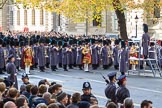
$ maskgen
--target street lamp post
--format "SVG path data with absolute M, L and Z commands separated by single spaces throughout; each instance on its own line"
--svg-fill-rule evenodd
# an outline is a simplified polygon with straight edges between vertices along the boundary
M 137 25 L 138 19 L 139 19 L 137 15 L 136 15 L 135 19 L 136 27 L 136 39 L 137 37 Z

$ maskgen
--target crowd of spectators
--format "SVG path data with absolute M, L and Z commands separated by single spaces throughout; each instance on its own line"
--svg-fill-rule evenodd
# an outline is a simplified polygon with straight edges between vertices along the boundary
M 0 108 L 100 108 L 102 107 L 98 106 L 98 101 L 96 97 L 91 93 L 91 86 L 89 82 L 84 82 L 83 85 L 83 94 L 76 92 L 71 95 L 64 92 L 61 84 L 57 84 L 56 82 L 50 82 L 46 80 L 45 79 L 38 82 L 38 85 L 31 84 L 27 75 L 23 75 L 22 77 L 23 85 L 20 86 L 20 90 L 18 90 L 11 85 L 13 85 L 12 82 L 4 80 L 0 80 Z M 131 98 L 127 98 L 124 100 L 123 107 L 124 108 L 134 108 L 134 104 L 132 99 Z M 141 102 L 141 108 L 152 108 L 152 102 L 148 100 L 145 100 Z M 110 102 L 103 108 L 118 108 L 118 107 L 114 102 Z

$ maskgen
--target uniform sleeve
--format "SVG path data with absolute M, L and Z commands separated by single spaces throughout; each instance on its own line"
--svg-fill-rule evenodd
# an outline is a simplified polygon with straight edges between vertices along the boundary
M 124 99 L 130 97 L 130 94 L 128 89 L 126 88 L 124 89 L 125 93 L 124 91 L 123 96 Z

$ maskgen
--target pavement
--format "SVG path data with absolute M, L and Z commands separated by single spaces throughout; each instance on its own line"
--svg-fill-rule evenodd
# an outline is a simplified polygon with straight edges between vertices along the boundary
M 107 99 L 105 96 L 104 91 L 106 87 L 106 84 L 104 80 L 101 75 L 101 74 L 105 76 L 106 77 L 109 72 L 116 71 L 112 68 L 108 69 L 109 70 L 104 70 L 100 68 L 96 70 L 90 70 L 90 72 L 85 72 L 76 68 L 68 71 L 63 71 L 62 67 L 61 69 L 60 67 L 57 71 L 53 72 L 49 69 L 45 69 L 47 70 L 45 72 L 41 72 L 38 70 L 31 70 L 31 75 L 29 75 L 30 81 L 32 83 L 36 85 L 38 85 L 38 82 L 42 79 L 46 79 L 50 81 L 50 82 L 55 81 L 63 85 L 63 91 L 68 92 L 66 93 L 73 94 L 74 92 L 78 92 L 82 94 L 82 86 L 83 82 L 88 81 L 91 83 L 92 89 L 92 93 L 97 97 L 100 106 L 105 106 Z M 152 101 L 153 103 L 154 108 L 162 108 L 161 101 L 162 103 L 162 79 L 157 73 L 155 78 L 152 73 L 144 73 L 144 72 L 139 75 L 138 72 L 130 72 L 129 75 L 127 73 L 127 88 L 129 89 L 131 97 L 132 98 L 134 102 L 135 108 L 140 108 L 140 104 L 142 100 L 147 99 Z M 18 81 L 19 87 L 22 83 L 21 78 L 23 71 L 20 71 L 18 74 Z M 4 75 L 0 75 L 0 77 L 2 77 L 6 76 L 6 74 Z M 121 75 L 120 74 L 120 72 L 118 72 L 117 76 Z

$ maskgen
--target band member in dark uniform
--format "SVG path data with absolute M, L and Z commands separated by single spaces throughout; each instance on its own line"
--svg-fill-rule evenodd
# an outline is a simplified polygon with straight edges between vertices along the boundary
M 78 41 L 77 51 L 76 58 L 76 63 L 79 67 L 80 70 L 83 70 L 82 66 L 83 68 L 82 63 L 82 56 L 83 58 L 82 49 L 82 45 L 81 47 L 82 43 L 81 41 Z
M 67 53 L 68 52 L 67 43 L 64 43 L 62 51 L 62 63 L 64 70 L 64 71 L 68 71 L 67 66 L 69 62 L 69 59 Z
M 18 89 L 17 76 L 16 67 L 14 63 L 15 62 L 15 58 L 14 55 L 9 55 L 8 59 L 9 61 L 6 66 L 6 70 L 8 74 L 9 74 L 8 79 L 12 81 L 14 85 L 14 87 Z
M 96 43 L 97 43 L 95 39 L 93 39 L 92 42 L 91 50 L 92 60 L 92 67 L 94 70 L 98 68 L 99 60 L 98 61 L 99 57 L 98 51 L 99 49 Z
M 129 97 L 130 97 L 130 93 L 128 89 L 126 87 L 126 75 L 122 75 L 118 77 L 118 84 L 119 86 L 116 91 L 116 100 L 119 105 L 122 104 L 123 104 L 124 100 L 125 99 Z
M 119 40 L 115 40 L 115 46 L 113 50 L 114 64 L 114 68 L 118 70 L 119 68 Z
M 120 71 L 123 76 L 127 70 L 128 56 L 128 52 L 125 45 L 125 41 L 121 41 L 121 49 L 119 54 L 120 58 L 120 67 L 119 71 Z
M 0 39 L 0 74 L 3 74 L 3 72 L 2 72 L 5 66 L 5 62 L 4 51 L 3 46 L 2 48 L 3 41 L 4 40 Z
M 109 57 L 108 59 L 109 53 L 108 48 L 108 44 L 106 40 L 104 40 L 103 43 L 104 46 L 102 47 L 101 52 L 102 59 L 103 69 L 108 69 L 109 61 Z
M 51 42 L 52 46 L 50 48 L 50 61 L 51 69 L 52 71 L 56 71 L 57 66 L 58 62 L 58 58 L 57 60 L 58 56 L 59 55 L 57 55 L 59 50 L 56 46 L 57 42 L 56 44 L 56 40 L 52 40 L 52 44 Z
M 42 39 L 41 37 L 39 41 L 40 45 L 39 44 L 37 52 L 38 60 L 38 64 L 41 72 L 44 72 L 45 68 L 45 62 L 46 64 L 45 59 L 45 50 L 43 37 Z
M 147 24 L 143 24 L 143 27 L 144 33 L 142 37 L 142 43 L 143 51 L 144 59 L 147 59 L 148 53 L 148 48 L 150 41 L 150 36 L 148 34 L 148 25 Z
M 116 103 L 116 95 L 115 97 L 116 91 L 116 84 L 115 86 L 116 78 L 116 72 L 112 72 L 108 74 L 109 79 L 109 83 L 106 88 L 105 91 L 105 95 L 108 99 L 107 104 L 110 102 L 112 102 Z

